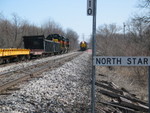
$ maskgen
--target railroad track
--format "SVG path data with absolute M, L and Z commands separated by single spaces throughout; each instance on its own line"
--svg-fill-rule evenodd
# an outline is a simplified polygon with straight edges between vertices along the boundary
M 2 68 L 8 66 L 9 66 L 20 63 L 27 62 L 32 61 L 30 60 L 34 61 L 38 59 L 40 59 L 38 60 L 46 58 L 49 56 L 45 57 L 40 57 L 29 59 L 17 61 L 14 61 L 7 63 L 0 64 L 0 68 Z M 58 55 L 52 55 L 50 56 L 49 57 L 56 56 L 60 56 Z
M 76 52 L 71 54 L 70 54 L 64 57 L 58 58 L 52 60 L 48 60 L 48 61 L 33 65 L 23 68 L 13 71 L 8 72 L 1 74 L 0 75 L 0 94 L 1 94 L 8 89 L 11 89 L 11 87 L 21 82 L 22 81 L 35 77 L 39 76 L 42 72 L 49 70 L 53 70 L 51 69 L 61 66 L 65 62 L 69 61 L 83 53 Z

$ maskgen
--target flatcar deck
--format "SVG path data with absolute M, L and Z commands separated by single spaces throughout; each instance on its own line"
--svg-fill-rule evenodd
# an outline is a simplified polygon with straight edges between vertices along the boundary
M 12 56 L 19 55 L 29 55 L 30 54 L 30 50 L 28 49 L 19 49 L 15 48 L 11 48 L 9 49 L 0 49 L 0 57 Z

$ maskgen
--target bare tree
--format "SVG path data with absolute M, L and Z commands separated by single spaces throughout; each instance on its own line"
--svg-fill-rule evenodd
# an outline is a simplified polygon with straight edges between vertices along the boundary
M 64 32 L 61 26 L 53 21 L 49 20 L 49 21 L 45 23 L 42 27 L 43 31 L 43 34 L 46 36 L 50 34 L 57 34 L 64 35 Z
M 115 42 L 119 40 L 118 37 L 123 37 L 123 36 L 118 34 L 118 32 L 122 29 L 115 24 L 111 24 L 107 25 L 105 24 L 103 25 L 98 27 L 97 32 L 97 36 L 96 38 L 97 42 L 96 40 L 97 53 L 101 55 L 101 54 L 106 55 L 111 55 L 109 54 L 113 55 L 117 55 L 121 50 L 117 50 L 120 49 L 116 47 L 118 47 L 118 43 Z
M 145 9 L 145 15 L 143 16 L 141 16 L 141 19 L 142 17 L 145 22 L 150 24 L 150 0 L 141 0 L 139 4 L 139 8 Z
M 44 24 L 40 27 L 37 26 L 33 24 L 31 24 L 27 21 L 22 19 L 16 14 L 12 14 L 12 19 L 11 21 L 3 17 L 2 13 L 0 13 L 0 46 L 2 48 L 13 48 L 11 47 L 19 48 L 23 47 L 23 43 L 22 36 L 27 35 L 25 36 L 32 35 L 40 35 L 44 34 L 46 36 L 50 34 L 59 34 L 64 36 L 65 35 L 70 39 L 71 45 L 71 49 L 75 49 L 77 47 L 78 41 L 78 36 L 76 32 L 70 29 L 69 28 L 65 34 L 65 32 L 61 26 L 53 21 L 50 20 Z
M 137 15 L 133 17 L 130 21 L 127 26 L 127 32 L 131 34 L 132 36 L 132 38 L 143 38 L 144 33 L 147 28 L 147 24 L 145 22 L 143 18 Z
M 20 32 L 20 29 L 19 29 L 21 25 L 21 20 L 19 16 L 17 14 L 13 13 L 12 16 L 12 26 L 13 24 L 12 28 L 12 32 L 14 40 L 13 41 L 14 45 L 13 43 L 14 47 L 18 47 L 18 42 L 19 44 L 18 40 Z
M 6 20 L 8 19 L 2 18 L 0 20 L 0 35 L 1 33 L 0 37 L 2 41 L 1 44 L 3 48 L 7 47 L 11 47 L 12 45 L 12 40 L 13 42 L 12 37 L 12 32 L 11 34 L 12 27 L 12 23 L 11 25 L 10 21 Z
M 150 7 L 150 0 L 140 0 L 140 2 L 139 7 L 143 8 L 147 8 Z
M 73 50 L 78 48 L 78 37 L 79 37 L 77 33 L 74 31 L 70 29 L 67 29 L 65 36 L 67 38 L 70 40 L 70 49 Z

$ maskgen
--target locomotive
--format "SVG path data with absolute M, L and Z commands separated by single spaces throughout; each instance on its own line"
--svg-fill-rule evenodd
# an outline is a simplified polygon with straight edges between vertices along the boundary
M 48 35 L 45 39 L 44 35 L 28 36 L 24 36 L 23 38 L 24 44 L 24 48 L 26 49 L 30 49 L 31 51 L 30 53 L 32 58 L 32 56 L 47 56 L 52 54 L 56 54 L 54 55 L 58 54 L 67 53 L 69 49 L 69 40 L 68 38 L 64 38 L 64 37 L 58 34 L 50 34 L 52 35 Z
M 80 50 L 83 51 L 87 50 L 87 43 L 85 41 L 81 41 L 83 42 L 80 42 Z
M 4 63 L 8 63 L 14 61 L 14 60 L 18 61 L 28 59 L 30 59 L 34 57 L 48 56 L 52 54 L 56 55 L 57 54 L 67 53 L 69 50 L 69 46 L 70 44 L 69 39 L 62 36 L 58 34 L 52 34 L 45 37 L 44 35 L 28 36 L 23 36 L 24 48 L 25 49 L 12 48 L 4 49 L 0 49 L 0 64 Z

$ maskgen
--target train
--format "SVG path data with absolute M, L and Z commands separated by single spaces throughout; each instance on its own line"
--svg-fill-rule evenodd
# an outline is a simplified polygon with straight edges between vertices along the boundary
M 84 51 L 87 50 L 87 42 L 83 41 L 81 42 L 80 43 L 80 51 Z
M 69 50 L 70 42 L 68 38 L 65 38 L 65 37 L 58 34 L 51 34 L 46 37 L 43 35 L 25 36 L 21 37 L 23 38 L 24 48 L 22 49 L 14 48 L 0 49 L 0 64 L 4 63 L 8 63 L 14 61 L 14 60 L 18 61 L 27 59 L 31 59 L 34 58 L 47 56 L 60 54 L 67 53 Z

